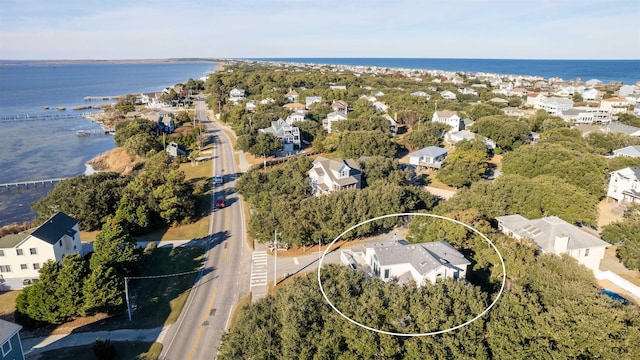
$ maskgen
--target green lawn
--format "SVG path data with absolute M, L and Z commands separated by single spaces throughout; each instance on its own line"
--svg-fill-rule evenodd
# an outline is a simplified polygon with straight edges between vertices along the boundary
M 162 350 L 162 344 L 158 343 L 138 342 L 112 342 L 116 352 L 115 360 L 154 360 L 158 359 Z M 31 358 L 35 359 L 60 360 L 95 360 L 96 357 L 93 351 L 93 344 L 47 351 L 41 354 L 36 355 Z
M 198 270 L 204 253 L 204 247 L 178 247 L 176 248 L 158 248 L 145 262 L 150 266 L 143 272 L 143 276 L 151 276 L 192 272 L 187 274 L 177 276 L 146 279 L 135 279 L 129 280 L 130 296 L 130 301 L 133 309 L 132 314 L 132 321 L 125 324 L 127 328 L 152 328 L 170 324 L 176 321 L 182 309 L 197 275 Z

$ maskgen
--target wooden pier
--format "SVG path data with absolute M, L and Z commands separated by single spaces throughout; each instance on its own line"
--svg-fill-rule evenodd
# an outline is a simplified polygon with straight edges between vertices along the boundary
M 36 115 L 16 115 L 10 116 L 0 117 L 0 123 L 9 122 L 34 121 L 44 121 L 57 120 L 72 119 L 84 117 L 89 117 L 97 113 L 72 113 L 70 114 L 58 114 Z
M 48 185 L 54 185 L 63 180 L 67 179 L 69 178 L 56 178 L 52 179 L 37 180 L 29 181 L 25 181 L 9 183 L 4 183 L 0 184 L 0 190 L 6 190 L 26 188 L 28 189 L 31 186 L 35 187 L 42 186 L 44 187 Z
M 86 96 L 84 99 L 84 101 L 103 101 L 114 100 L 118 100 L 124 96 L 118 95 L 120 96 Z

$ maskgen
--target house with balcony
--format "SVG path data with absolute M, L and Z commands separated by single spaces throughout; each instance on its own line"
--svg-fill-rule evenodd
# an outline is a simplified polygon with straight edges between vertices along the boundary
M 617 97 L 613 97 L 615 98 L 610 98 L 601 100 L 600 105 L 600 109 L 610 112 L 612 115 L 624 113 L 628 111 L 629 104 L 626 99 Z
M 497 217 L 498 227 L 504 234 L 511 236 L 517 239 L 522 239 L 526 238 L 531 240 L 539 247 L 542 252 L 559 255 L 566 254 L 574 258 L 581 264 L 594 271 L 598 270 L 601 261 L 604 256 L 605 250 L 610 244 L 555 216 L 546 217 L 539 219 L 530 220 L 518 214 Z
M 62 212 L 58 212 L 32 232 L 7 235 L 0 239 L 0 291 L 19 290 L 39 279 L 39 271 L 43 264 L 49 260 L 54 260 L 61 263 L 65 255 L 76 253 L 83 253 L 79 233 L 78 221 Z
M 298 92 L 292 89 L 286 94 L 285 95 L 285 99 L 289 102 L 297 102 L 299 96 Z
M 313 194 L 317 196 L 334 191 L 339 191 L 349 189 L 361 189 L 361 181 L 362 171 L 358 163 L 352 159 L 348 159 L 344 160 L 340 158 L 330 159 L 318 156 L 313 162 L 313 167 L 309 171 L 309 176 Z
M 403 240 L 395 241 L 365 244 L 365 261 L 371 272 L 384 281 L 396 280 L 401 284 L 406 284 L 413 280 L 418 287 L 429 284 L 435 284 L 437 280 L 451 278 L 455 280 L 465 279 L 468 267 L 471 263 L 458 251 L 445 241 L 411 244 Z
M 429 146 L 422 149 L 416 151 L 409 154 L 409 163 L 414 166 L 419 167 L 438 169 L 442 168 L 442 163 L 448 154 L 448 150 L 439 147 L 433 146 Z
M 464 129 L 464 124 L 460 117 L 458 116 L 457 112 L 448 110 L 441 110 L 433 112 L 432 121 L 435 122 L 442 123 L 450 126 L 452 131 L 459 131 Z
M 555 97 L 545 97 L 536 105 L 534 105 L 534 108 L 539 109 L 543 109 L 548 113 L 552 115 L 561 116 L 562 112 L 570 109 L 573 107 L 573 100 L 567 98 Z
M 293 153 L 296 149 L 300 149 L 301 141 L 300 132 L 298 128 L 289 124 L 284 120 L 279 119 L 276 121 L 272 121 L 270 127 L 258 130 L 259 132 L 270 133 L 277 137 L 281 142 L 283 146 L 283 152 Z
M 232 103 L 237 104 L 237 103 L 246 99 L 246 93 L 244 89 L 235 88 L 230 91 L 229 96 L 229 101 Z
M 558 116 L 567 122 L 572 123 L 576 125 L 593 124 L 604 124 L 608 123 L 611 119 L 610 113 L 599 108 L 585 107 L 575 107 L 570 109 L 562 111 Z
M 627 167 L 610 173 L 610 179 L 607 194 L 608 197 L 617 200 L 618 203 L 640 203 L 640 167 Z

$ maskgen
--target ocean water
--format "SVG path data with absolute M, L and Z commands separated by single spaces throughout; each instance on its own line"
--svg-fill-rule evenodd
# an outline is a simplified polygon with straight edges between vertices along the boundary
M 457 72 L 481 72 L 511 75 L 525 75 L 538 76 L 548 79 L 554 77 L 559 77 L 565 80 L 571 80 L 579 78 L 583 81 L 598 79 L 605 83 L 614 82 L 622 82 L 631 86 L 640 80 L 640 60 L 532 60 L 510 59 L 470 59 L 426 58 L 255 58 L 249 60 L 276 61 L 317 64 L 354 65 L 433 70 L 439 70 Z
M 108 135 L 76 136 L 76 130 L 100 129 L 99 125 L 86 118 L 78 117 L 34 121 L 8 122 L 2 119 L 17 115 L 22 117 L 40 115 L 76 115 L 97 110 L 71 110 L 73 106 L 104 103 L 105 101 L 84 102 L 84 96 L 110 96 L 134 93 L 160 91 L 166 87 L 192 78 L 197 79 L 213 71 L 217 64 L 212 62 L 176 62 L 170 63 L 127 64 L 84 64 L 40 65 L 28 63 L 0 67 L 0 141 L 2 145 L 0 153 L 0 183 L 76 176 L 87 171 L 86 162 L 97 155 L 115 147 L 113 137 Z M 0 189 L 0 226 L 12 223 L 32 220 L 36 214 L 31 211 L 30 204 L 46 195 L 52 189 L 50 185 L 46 187 L 23 189 Z M 59 106 L 67 107 L 65 111 L 55 110 Z

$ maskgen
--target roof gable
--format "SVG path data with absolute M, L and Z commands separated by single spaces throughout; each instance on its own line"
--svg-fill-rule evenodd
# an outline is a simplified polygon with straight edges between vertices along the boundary
M 77 220 L 61 212 L 58 212 L 39 227 L 30 235 L 53 245 L 61 238 L 65 235 L 74 236 L 76 231 L 72 229 L 78 222 Z

